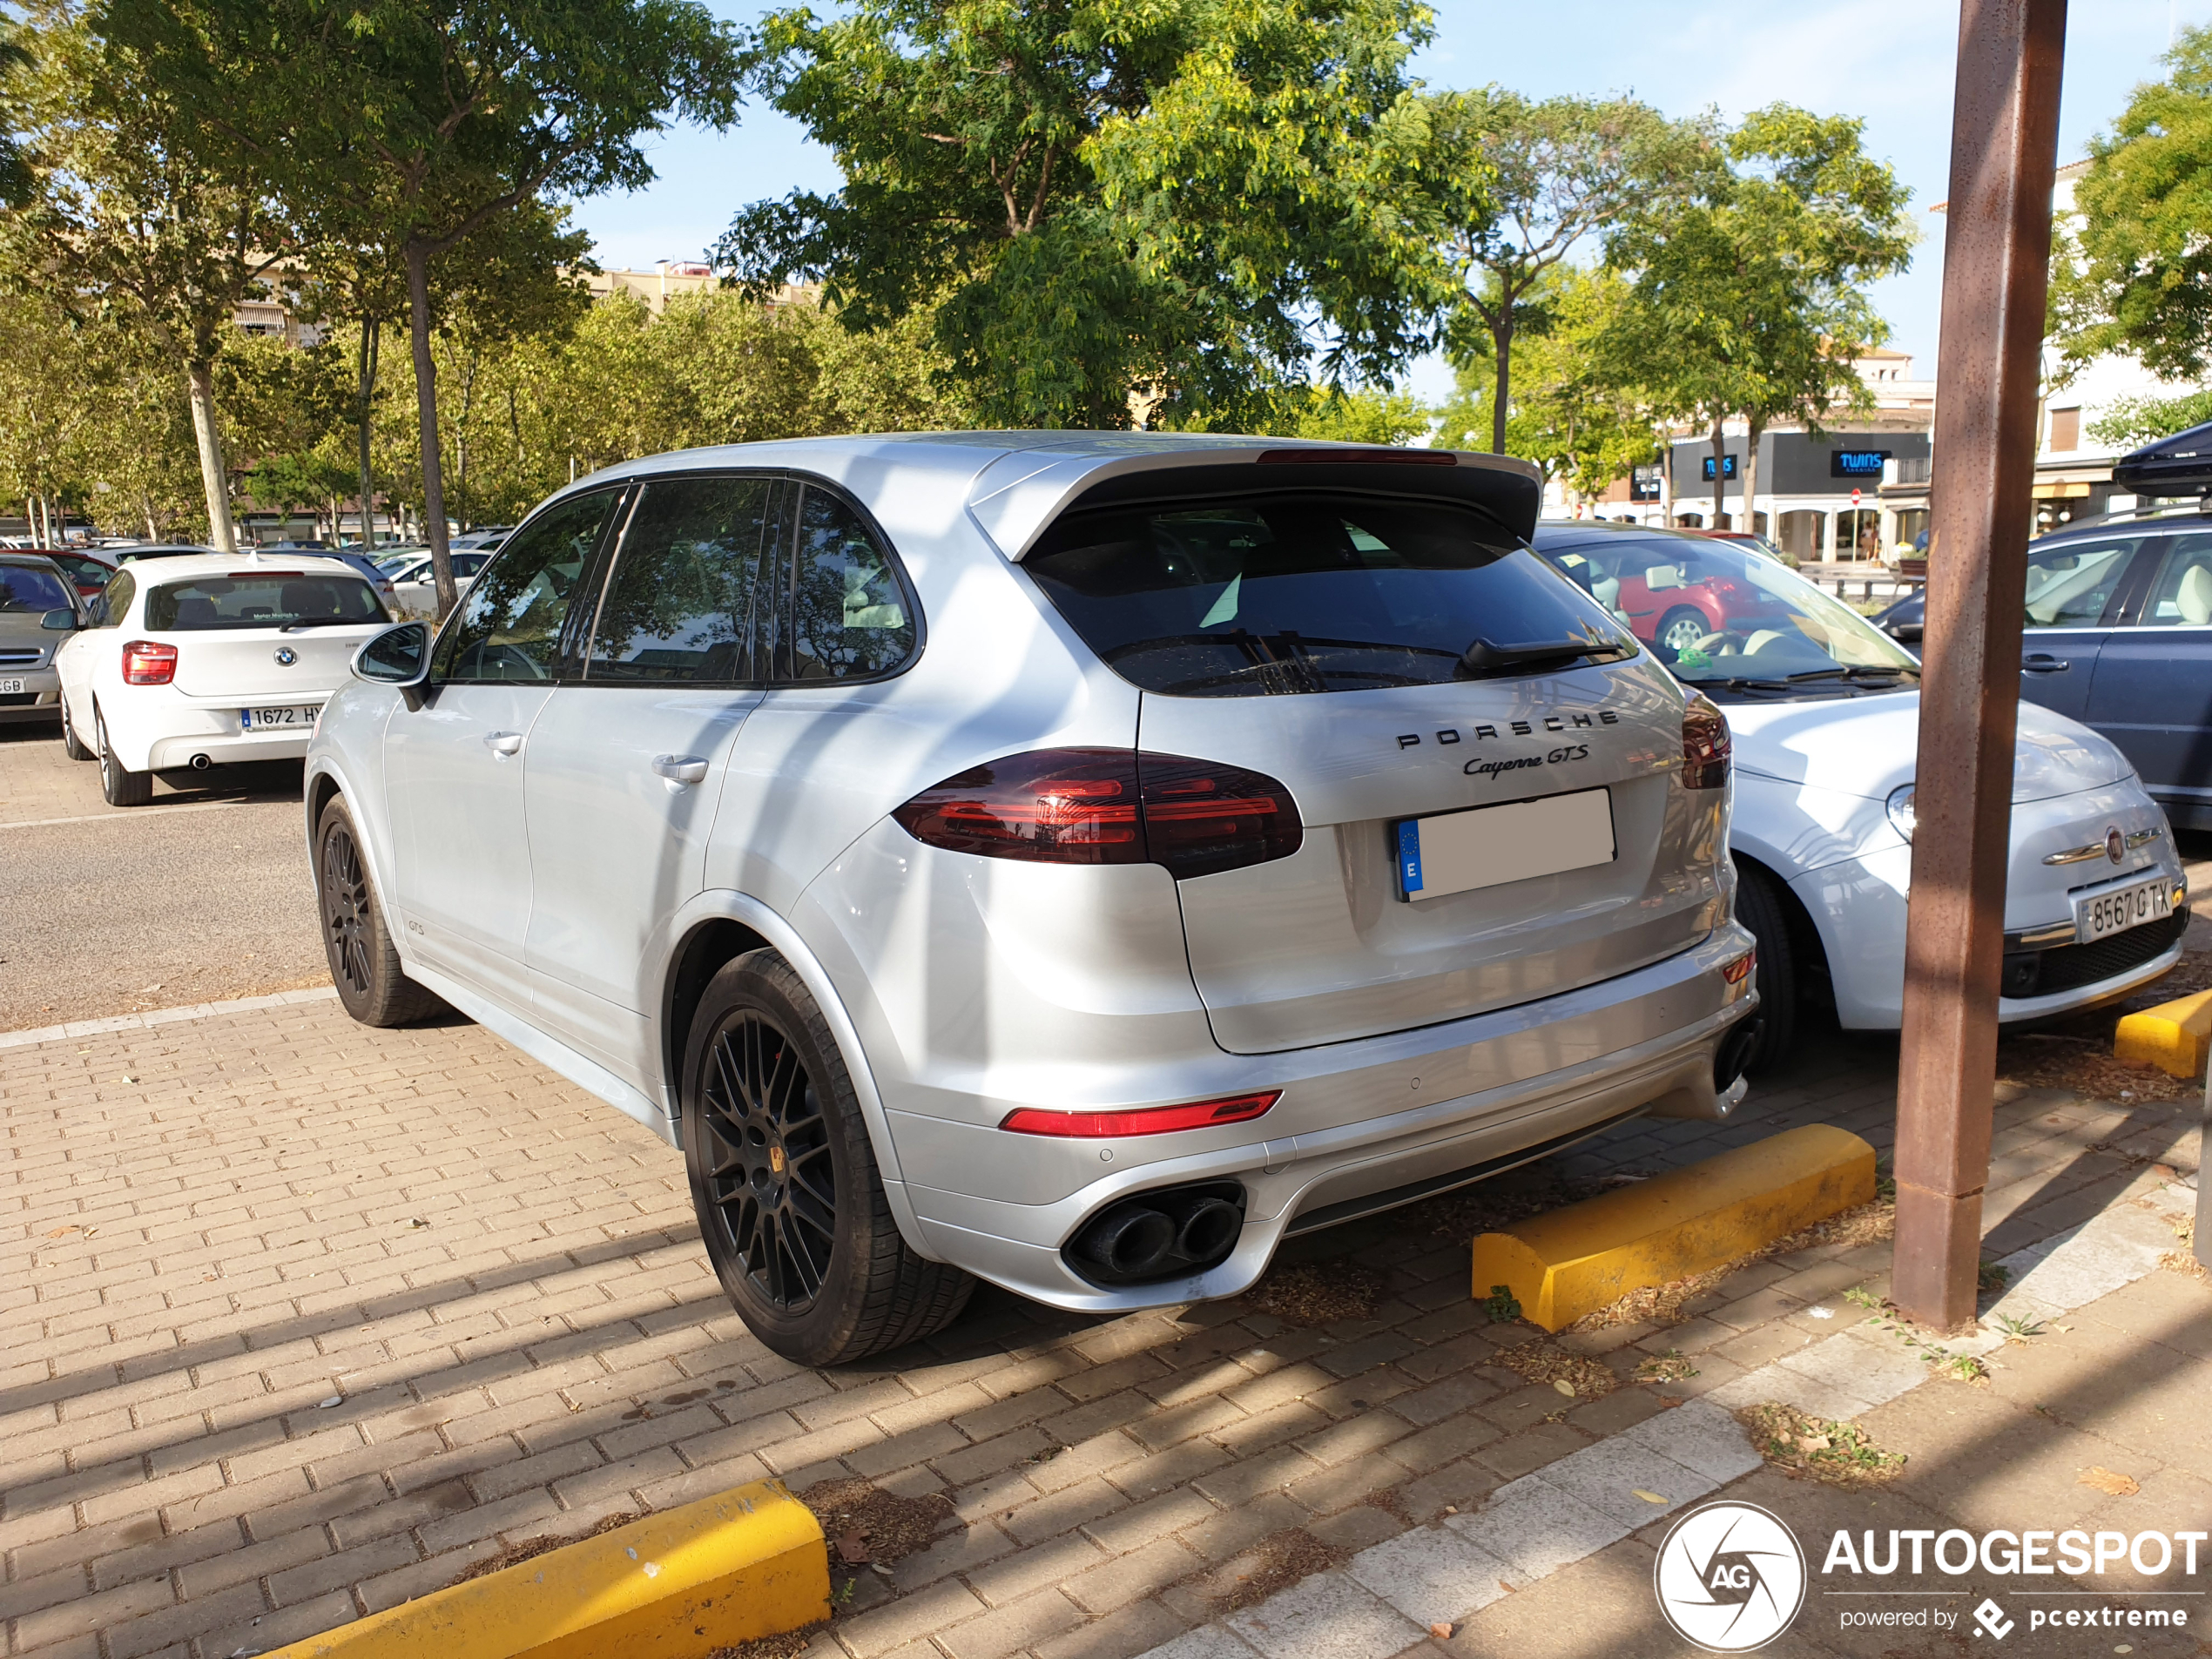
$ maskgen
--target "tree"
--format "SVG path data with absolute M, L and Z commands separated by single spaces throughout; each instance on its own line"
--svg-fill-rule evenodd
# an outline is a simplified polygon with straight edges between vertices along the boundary
M 1649 366 L 1642 384 L 1658 414 L 1696 419 L 1711 431 L 1716 504 L 1724 491 L 1725 421 L 1742 417 L 1750 428 L 1745 493 L 1747 529 L 1756 493 L 1758 440 L 1768 425 L 1792 420 L 1816 432 L 1831 408 L 1864 406 L 1869 397 L 1852 362 L 1888 334 L 1862 286 L 1906 265 L 1914 239 L 1905 212 L 1909 192 L 1889 166 L 1864 155 L 1860 122 L 1776 105 L 1750 115 L 1724 141 L 1729 170 L 1709 175 L 1696 196 L 1641 216 L 1613 239 L 1608 259 L 1633 280 L 1632 304 L 1622 312 L 1622 350 L 1638 350 Z
M 864 0 L 826 23 L 803 9 L 772 13 L 764 24 L 762 80 L 773 104 L 836 153 L 846 180 L 836 193 L 800 192 L 742 210 L 716 251 L 755 298 L 795 276 L 819 278 L 846 325 L 871 333 L 925 311 L 949 381 L 982 420 L 1015 425 L 1126 427 L 1135 403 L 1172 421 L 1266 410 L 1277 385 L 1304 382 L 1310 349 L 1370 378 L 1387 372 L 1419 343 L 1419 320 L 1443 297 L 1413 182 L 1425 133 L 1425 110 L 1403 77 L 1405 56 L 1427 35 L 1426 14 L 1407 0 L 1164 0 L 1142 9 L 1088 0 Z
M 107 0 L 128 22 L 130 37 L 177 83 L 239 91 L 229 154 L 252 154 L 281 185 L 306 243 L 376 250 L 405 274 L 421 444 L 420 480 L 441 614 L 456 597 L 448 554 L 433 333 L 437 320 L 432 274 L 438 261 L 533 203 L 638 187 L 654 177 L 643 143 L 675 117 L 725 127 L 734 120 L 741 64 L 735 36 L 691 0 Z
M 2060 381 L 2107 352 L 2126 352 L 2162 378 L 2195 382 L 2212 374 L 2212 250 L 2203 229 L 2212 219 L 2212 24 L 2184 30 L 2164 57 L 2168 78 L 2137 86 L 2112 132 L 2091 140 L 2089 169 L 2074 185 L 2075 222 L 2055 239 L 2051 300 L 2054 334 L 2061 347 Z
M 2089 435 L 2099 442 L 2131 448 L 2212 421 L 2212 390 L 2200 390 L 2169 398 L 2133 397 L 2115 399 L 2089 427 Z
M 1657 459 L 1660 448 L 1656 424 L 1640 387 L 1634 299 L 1628 282 L 1611 271 L 1555 266 L 1538 282 L 1527 304 L 1541 327 L 1521 337 L 1512 402 L 1506 422 L 1506 452 L 1529 460 L 1582 496 L 1594 496 L 1635 467 Z M 1476 441 L 1483 426 L 1495 430 L 1496 368 L 1479 347 L 1457 364 L 1457 395 L 1444 408 L 1435 445 L 1449 448 Z
M 15 100 L 6 93 L 8 82 L 14 75 L 30 71 L 35 65 L 32 55 L 17 37 L 19 26 L 9 19 L 0 17 L 0 208 L 19 207 L 28 203 L 36 192 L 37 182 L 30 161 L 17 132 L 11 106 Z
M 1494 377 L 1489 401 L 1492 452 L 1507 453 L 1514 341 L 1523 331 L 1545 326 L 1540 299 L 1548 278 L 1586 237 L 1616 231 L 1635 212 L 1650 211 L 1713 166 L 1710 136 L 1700 125 L 1677 125 L 1635 99 L 1561 97 L 1538 102 L 1493 85 L 1473 92 L 1441 93 L 1433 99 L 1432 182 L 1440 199 L 1446 252 L 1460 280 L 1460 300 L 1451 341 L 1462 362 L 1480 353 Z
M 47 280 L 64 271 L 72 303 L 126 319 L 157 340 L 183 374 L 191 408 L 212 545 L 226 552 L 234 547 L 214 387 L 215 361 L 239 303 L 262 289 L 262 277 L 280 258 L 286 237 L 266 179 L 246 158 L 210 139 L 212 123 L 237 89 L 229 83 L 183 84 L 110 26 L 111 13 L 77 15 L 64 0 L 39 0 L 30 14 L 37 58 L 30 152 L 41 192 L 10 222 L 10 262 L 24 280 Z

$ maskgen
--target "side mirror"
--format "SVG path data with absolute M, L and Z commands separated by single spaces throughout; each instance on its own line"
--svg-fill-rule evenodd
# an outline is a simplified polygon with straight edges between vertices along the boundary
M 63 607 L 46 611 L 42 617 L 42 628 L 46 631 L 73 631 L 80 625 L 78 613 L 73 608 Z
M 349 667 L 355 677 L 368 683 L 393 686 L 406 693 L 410 708 L 416 705 L 417 695 L 428 678 L 431 633 L 425 623 L 415 622 L 393 625 L 367 640 L 355 653 Z

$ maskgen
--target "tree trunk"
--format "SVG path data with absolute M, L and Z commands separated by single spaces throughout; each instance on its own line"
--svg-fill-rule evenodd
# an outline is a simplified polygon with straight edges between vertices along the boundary
M 1744 529 L 1748 533 L 1757 534 L 1756 503 L 1760 442 L 1764 424 L 1755 417 L 1749 419 L 1749 432 L 1743 484 L 1743 504 Z
M 445 508 L 435 388 L 435 368 L 431 347 L 427 269 L 429 249 L 412 241 L 405 248 L 409 291 L 412 353 L 417 387 L 424 536 L 431 552 L 438 620 L 442 623 L 456 603 L 457 592 L 452 571 Z
M 237 543 L 228 502 L 226 473 L 217 423 L 211 360 L 194 361 L 187 365 L 188 393 L 209 521 L 211 545 L 219 553 L 236 553 Z
M 473 348 L 465 360 L 466 370 L 462 384 L 462 396 L 455 425 L 455 505 L 457 520 L 464 534 L 472 527 L 468 489 L 469 452 L 467 433 L 473 408 L 473 395 L 481 354 Z
M 1730 528 L 1726 522 L 1725 500 L 1725 439 L 1723 417 L 1716 413 L 1714 416 L 1710 437 L 1714 464 L 1712 521 L 1706 528 L 1717 530 Z
M 140 504 L 147 529 L 147 536 L 150 543 L 159 543 L 162 538 L 156 517 L 151 496 L 142 492 Z
M 1492 327 L 1495 370 L 1494 394 L 1492 453 L 1501 455 L 1507 453 L 1507 427 L 1510 383 L 1510 355 L 1514 328 L 1514 305 L 1511 292 L 1501 287 L 1502 298 L 1498 317 Z
M 371 442 L 374 394 L 377 380 L 380 320 L 372 316 L 362 319 L 358 367 L 358 456 L 359 498 L 362 546 L 371 555 L 374 548 Z

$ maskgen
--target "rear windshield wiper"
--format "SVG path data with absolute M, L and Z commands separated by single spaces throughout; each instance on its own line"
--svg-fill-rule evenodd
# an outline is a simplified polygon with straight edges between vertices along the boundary
M 1568 640 L 1502 644 L 1479 637 L 1467 646 L 1460 658 L 1463 671 L 1470 676 L 1500 675 L 1538 671 L 1547 667 L 1561 666 L 1581 659 L 1614 660 L 1624 653 L 1618 643 Z
M 291 631 L 300 629 L 331 625 L 364 625 L 367 620 L 338 617 L 301 617 L 282 625 L 278 631 Z

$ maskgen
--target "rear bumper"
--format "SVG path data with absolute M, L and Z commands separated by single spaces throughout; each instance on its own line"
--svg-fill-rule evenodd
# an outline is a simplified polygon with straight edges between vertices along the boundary
M 1757 1005 L 1748 981 L 1731 987 L 1720 970 L 1750 948 L 1750 934 L 1732 922 L 1689 951 L 1615 980 L 1530 1004 L 1404 1034 L 1265 1057 L 1278 1080 L 1300 1103 L 1298 1132 L 1265 1138 L 1275 1114 L 1252 1122 L 1249 1132 L 1207 1130 L 1205 1150 L 1148 1158 L 1144 1137 L 1062 1145 L 1094 1178 L 1052 1203 L 1015 1204 L 989 1192 L 991 1171 L 1005 1166 L 1006 1132 L 891 1114 L 908 1197 L 930 1252 L 1027 1297 L 1062 1308 L 1109 1312 L 1236 1295 L 1258 1279 L 1285 1236 L 1448 1190 L 1645 1109 L 1689 1116 L 1722 1117 L 1741 1096 L 1740 1086 L 1720 1096 L 1714 1089 L 1715 1055 L 1727 1030 Z M 1102 1207 L 1133 1194 L 1192 1181 L 1237 1181 L 1246 1191 L 1245 1227 L 1230 1258 L 1206 1271 L 1140 1285 L 1102 1289 L 1077 1275 L 1062 1258 L 1062 1245 Z M 916 1179 L 924 1170 L 972 1171 L 960 1190 Z M 1378 1104 L 1412 1099 L 1422 1103 L 1379 1113 Z
M 233 731 L 227 734 L 171 736 L 157 739 L 151 745 L 148 770 L 159 771 L 190 766 L 196 756 L 205 754 L 213 765 L 303 758 L 313 738 L 313 727 L 297 729 L 280 728 L 266 732 Z
M 251 700 L 241 697 L 220 698 L 197 697 L 165 687 L 118 687 L 102 694 L 99 705 L 117 759 L 129 771 L 162 771 L 188 767 L 196 755 L 206 754 L 213 765 L 303 758 L 314 736 L 314 727 L 275 728 L 267 732 L 241 730 L 240 711 Z M 321 687 L 305 687 L 265 699 L 269 705 L 303 706 L 325 704 L 333 691 Z M 91 721 L 83 718 L 79 726 L 89 732 Z
M 51 668 L 17 670 L 0 668 L 0 680 L 23 679 L 24 691 L 0 698 L 0 724 L 32 723 L 51 723 L 59 717 L 59 684 L 57 673 Z

